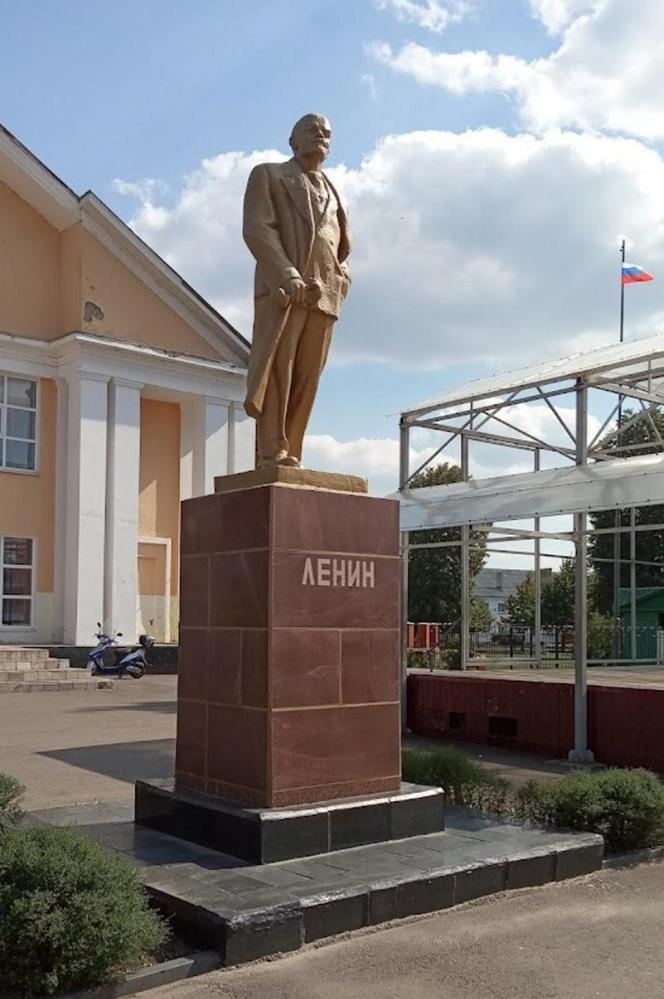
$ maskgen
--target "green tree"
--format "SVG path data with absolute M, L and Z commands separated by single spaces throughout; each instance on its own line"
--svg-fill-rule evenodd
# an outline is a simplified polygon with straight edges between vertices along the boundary
M 542 589 L 541 609 L 542 623 L 545 627 L 554 626 L 573 625 L 575 620 L 575 563 L 573 559 L 563 559 L 559 572 L 553 573 L 550 580 Z
M 472 630 L 483 631 L 489 631 L 493 621 L 491 610 L 486 601 L 472 594 L 471 601 L 471 617 L 470 626 Z
M 505 623 L 515 626 L 533 627 L 535 622 L 535 586 L 533 576 L 529 573 L 517 586 L 514 593 L 509 595 L 506 600 L 506 612 L 504 616 Z
M 452 623 L 460 620 L 461 576 L 461 552 L 460 547 L 437 549 L 422 549 L 411 551 L 409 558 L 408 620 Z M 428 468 L 414 476 L 410 484 L 411 489 L 462 482 L 461 468 L 446 462 Z M 485 548 L 486 536 L 483 532 L 471 532 L 472 547 L 469 556 L 469 568 L 471 583 L 482 568 L 486 558 Z M 412 537 L 413 543 L 418 544 L 460 540 L 460 528 L 419 531 Z M 481 627 L 486 616 L 478 601 L 473 598 L 471 605 L 471 627 Z
M 559 571 L 542 585 L 541 604 L 541 619 L 543 627 L 573 625 L 575 620 L 575 563 L 573 559 L 563 559 Z M 533 574 L 529 574 L 517 587 L 514 593 L 507 598 L 505 619 L 507 623 L 517 626 L 534 627 L 535 617 L 535 587 Z M 588 577 L 588 609 L 591 614 L 596 611 L 598 583 L 595 572 L 589 572 Z
M 634 418 L 634 411 L 624 410 L 619 432 L 617 425 L 603 438 L 602 445 L 605 451 L 613 451 L 618 445 L 618 436 L 622 446 L 638 444 L 643 446 L 633 452 L 616 452 L 625 457 L 663 451 L 660 438 L 664 439 L 664 415 L 654 405 Z M 588 547 L 590 560 L 597 580 L 597 607 L 600 613 L 613 616 L 613 583 L 614 534 L 590 534 Z M 657 565 L 637 565 L 637 582 L 639 586 L 663 586 L 664 580 L 664 530 L 640 532 L 636 533 L 636 560 L 661 564 L 662 568 Z M 635 515 L 637 525 L 664 523 L 664 505 L 658 504 L 636 508 Z M 614 527 L 615 522 L 615 511 L 610 510 L 590 513 L 590 519 L 594 529 Z M 630 538 L 628 532 L 620 535 L 620 559 L 628 559 L 630 554 Z M 630 587 L 630 568 L 628 563 L 622 561 L 620 573 L 620 587 Z M 620 514 L 620 526 L 630 526 L 630 510 L 622 510 Z M 605 562 L 593 561 L 601 558 L 609 560 Z

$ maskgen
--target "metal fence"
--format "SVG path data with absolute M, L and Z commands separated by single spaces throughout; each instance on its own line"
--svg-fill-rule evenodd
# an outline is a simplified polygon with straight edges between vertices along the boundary
M 468 665 L 510 669 L 571 667 L 574 663 L 575 630 L 573 624 L 541 628 L 538 649 L 536 632 L 534 628 L 496 623 L 486 630 L 470 631 Z M 589 621 L 587 645 L 589 665 L 664 664 L 664 631 L 656 626 L 640 625 L 636 627 L 633 641 L 629 621 L 605 619 Z M 461 631 L 459 623 L 442 625 L 438 645 L 428 649 L 410 649 L 408 653 L 409 667 L 432 669 L 459 669 L 461 665 Z

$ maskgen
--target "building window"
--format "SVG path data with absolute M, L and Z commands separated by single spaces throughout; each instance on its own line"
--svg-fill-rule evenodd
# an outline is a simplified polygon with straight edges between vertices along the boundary
M 34 470 L 36 454 L 37 396 L 37 385 L 36 381 L 18 377 L 0 375 L 0 468 L 19 470 Z
M 1 570 L 0 581 L 1 621 L 2 626 L 31 627 L 32 619 L 33 544 L 32 539 L 6 537 L 0 539 L 0 566 Z
M 506 604 L 504 603 L 498 603 L 497 607 L 497 611 L 501 614 L 506 612 Z

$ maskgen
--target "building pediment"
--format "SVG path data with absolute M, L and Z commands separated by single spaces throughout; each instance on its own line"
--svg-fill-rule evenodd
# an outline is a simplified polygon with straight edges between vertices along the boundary
M 6 236 L 9 247 L 4 281 L 10 289 L 15 285 L 13 269 L 40 282 L 41 271 L 50 265 L 53 307 L 36 315 L 25 295 L 25 306 L 5 295 L 5 318 L 0 302 L 0 330 L 29 337 L 55 339 L 67 333 L 81 331 L 236 365 L 246 369 L 250 346 L 246 339 L 215 309 L 90 190 L 79 197 L 9 131 L 0 125 L 0 182 L 51 226 L 59 236 L 59 252 L 39 255 L 33 238 L 20 240 L 25 260 L 12 259 L 11 230 Z M 17 215 L 15 225 L 22 225 Z

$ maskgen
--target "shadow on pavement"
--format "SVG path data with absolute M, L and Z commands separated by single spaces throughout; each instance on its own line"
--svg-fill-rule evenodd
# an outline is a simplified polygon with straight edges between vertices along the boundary
M 247 866 L 244 861 L 191 844 L 150 830 L 135 826 L 133 822 L 78 825 L 79 830 L 93 837 L 106 847 L 128 855 L 140 866 L 155 866 L 179 864 L 194 864 L 206 870 L 219 870 Z
M 98 706 L 88 706 L 70 709 L 70 713 L 82 713 L 89 714 L 97 712 L 126 711 L 135 711 L 158 712 L 170 714 L 175 714 L 177 710 L 177 704 L 175 700 L 165 700 L 163 701 L 149 701 L 130 704 L 125 704 L 119 703 L 110 705 Z
M 147 779 L 166 778 L 172 776 L 174 769 L 175 739 L 160 739 L 53 750 L 37 754 L 67 764 L 133 784 L 137 778 Z

